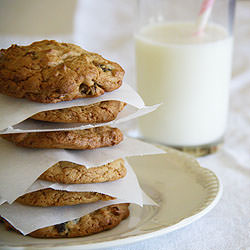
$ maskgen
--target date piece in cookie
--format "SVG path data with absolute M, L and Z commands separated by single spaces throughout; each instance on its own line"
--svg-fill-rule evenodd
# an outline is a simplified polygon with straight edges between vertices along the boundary
M 41 207 L 60 206 L 74 205 L 87 203 L 91 203 L 99 201 L 105 201 L 109 200 L 114 199 L 113 197 L 103 194 L 95 192 L 70 192 L 62 190 L 56 190 L 49 188 L 41 190 L 40 190 L 25 194 L 18 198 L 16 201 L 24 205 L 37 206 Z
M 67 108 L 55 110 L 51 110 L 40 112 L 32 116 L 31 118 L 37 120 L 50 122 L 71 123 L 81 123 L 90 124 L 105 123 L 114 120 L 117 116 L 120 111 L 122 111 L 126 104 L 123 102 L 113 100 L 109 101 L 105 101 L 84 106 L 78 106 Z
M 119 159 L 112 162 L 98 167 L 86 168 L 85 166 L 77 164 L 71 162 L 63 161 L 57 163 L 44 172 L 38 179 L 54 182 L 66 184 L 80 184 L 95 183 L 99 183 L 117 180 L 122 178 L 126 176 L 127 171 L 125 165 L 124 159 Z
M 84 216 L 74 220 L 51 226 L 39 229 L 29 234 L 30 236 L 38 238 L 70 238 L 90 235 L 111 229 L 118 225 L 121 221 L 129 216 L 129 207 L 128 209 L 129 204 L 126 203 L 122 204 L 118 204 L 112 205 L 102 208 Z M 5 225 L 7 230 L 14 230 L 18 232 L 11 224 L 4 220 Z
M 73 149 L 92 149 L 111 146 L 118 144 L 123 140 L 123 135 L 121 131 L 117 128 L 112 128 L 108 126 L 99 127 L 82 130 L 61 131 L 41 132 L 22 133 L 8 134 L 1 135 L 1 137 L 16 144 L 17 146 L 33 148 L 50 148 Z
M 0 50 L 0 93 L 19 98 L 25 98 L 35 102 L 48 103 L 55 103 L 63 101 L 68 101 L 79 98 L 96 97 L 108 92 L 115 90 L 121 86 L 124 72 L 120 65 L 105 59 L 98 54 L 89 52 L 76 45 L 68 43 L 60 43 L 53 40 L 42 40 L 27 46 L 23 46 L 13 45 L 9 48 Z

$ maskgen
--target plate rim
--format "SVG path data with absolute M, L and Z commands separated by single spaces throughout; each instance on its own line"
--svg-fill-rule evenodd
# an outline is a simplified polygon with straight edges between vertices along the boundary
M 138 242 L 165 234 L 169 233 L 182 228 L 196 221 L 212 210 L 216 206 L 220 199 L 222 195 L 223 191 L 223 186 L 220 178 L 211 170 L 207 168 L 200 166 L 199 162 L 193 157 L 185 153 L 176 150 L 171 148 L 165 148 L 167 152 L 175 152 L 180 155 L 196 161 L 197 163 L 195 168 L 200 168 L 211 173 L 217 181 L 218 185 L 218 189 L 216 194 L 213 200 L 209 204 L 199 211 L 194 213 L 194 214 L 182 219 L 174 224 L 160 229 L 156 229 L 155 231 L 142 234 L 129 236 L 125 238 L 110 240 L 94 243 L 74 243 L 64 246 L 57 246 L 52 243 L 45 246 L 43 246 L 40 244 L 20 245 L 22 246 L 10 245 L 0 245 L 0 249 L 28 249 L 32 248 L 41 249 L 51 249 L 49 248 L 58 249 L 70 249 L 68 248 L 77 249 L 98 249 L 110 247 L 119 246 L 125 245 Z
M 102 242 L 85 244 L 81 245 L 76 245 L 73 247 L 81 247 L 81 249 L 97 249 L 117 246 L 120 245 L 126 245 L 132 243 L 140 242 L 140 241 L 163 235 L 185 227 L 194 222 L 198 220 L 213 209 L 218 203 L 222 195 L 223 191 L 223 186 L 220 180 L 220 179 L 214 172 L 207 168 L 200 166 L 200 168 L 205 169 L 212 173 L 217 178 L 218 182 L 218 190 L 217 194 L 212 202 L 206 207 L 199 212 L 195 214 L 181 220 L 175 224 L 166 227 L 152 232 L 139 235 L 135 236 L 131 236 L 126 238 L 113 240 Z M 60 246 L 56 247 L 55 248 L 55 249 L 59 247 Z
M 92 243 L 81 245 L 76 245 L 73 247 L 81 247 L 81 249 L 98 249 L 102 248 L 113 247 L 118 245 L 117 242 L 119 242 L 119 245 L 124 245 L 132 243 L 134 243 L 147 239 L 151 239 L 151 238 L 163 235 L 185 227 L 194 222 L 198 220 L 213 209 L 218 203 L 223 193 L 223 187 L 222 183 L 219 178 L 214 172 L 207 168 L 201 166 L 199 167 L 208 171 L 214 175 L 217 178 L 218 182 L 218 190 L 217 194 L 214 199 L 210 204 L 200 211 L 188 217 L 181 220 L 175 224 L 166 227 L 149 233 L 141 234 L 143 235 L 131 236 L 126 238 L 107 241 L 104 242 Z M 57 248 L 59 247 L 55 247 L 55 249 Z

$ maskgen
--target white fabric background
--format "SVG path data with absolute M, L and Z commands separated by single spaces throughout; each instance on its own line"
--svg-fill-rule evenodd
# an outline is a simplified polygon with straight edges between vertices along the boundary
M 223 197 L 217 206 L 208 214 L 196 222 L 182 229 L 163 236 L 124 246 L 108 248 L 114 250 L 131 250 L 148 249 L 161 250 L 165 249 L 174 250 L 250 250 L 250 1 L 244 0 L 237 2 L 235 32 L 235 48 L 233 68 L 233 79 L 230 87 L 231 91 L 230 108 L 228 127 L 223 148 L 216 154 L 198 159 L 202 165 L 213 170 L 221 179 L 224 185 Z M 118 61 L 126 70 L 126 81 L 135 87 L 134 69 L 133 34 L 135 15 L 135 0 L 78 0 L 76 8 L 75 25 L 64 34 L 53 33 L 39 35 L 39 31 L 32 34 L 24 34 L 18 30 L 8 34 L 8 26 L 4 31 L 0 30 L 0 47 L 8 47 L 12 42 L 27 43 L 36 39 L 51 38 L 67 41 L 75 41 L 87 49 L 98 52 L 111 59 Z M 1 14 L 0 21 L 9 15 L 6 8 Z M 56 3 L 54 7 L 50 1 L 50 8 L 57 8 Z M 28 17 L 24 13 L 21 19 Z M 37 12 L 33 11 L 34 19 Z M 5 0 L 5 3 L 14 2 Z M 63 13 L 60 18 L 63 19 Z M 21 16 L 20 12 L 17 17 Z

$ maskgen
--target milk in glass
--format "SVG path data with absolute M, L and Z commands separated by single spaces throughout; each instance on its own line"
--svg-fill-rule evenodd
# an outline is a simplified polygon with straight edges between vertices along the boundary
M 209 144 L 218 141 L 222 138 L 225 131 L 229 96 L 228 89 L 231 73 L 232 38 L 228 34 L 226 30 L 221 26 L 213 24 L 209 24 L 202 35 L 195 35 L 195 25 L 191 23 L 164 23 L 147 26 L 142 28 L 136 37 L 136 50 L 137 84 L 138 90 L 147 105 L 162 103 L 161 107 L 157 110 L 149 115 L 139 119 L 139 128 L 142 136 L 150 140 L 173 146 L 192 146 Z

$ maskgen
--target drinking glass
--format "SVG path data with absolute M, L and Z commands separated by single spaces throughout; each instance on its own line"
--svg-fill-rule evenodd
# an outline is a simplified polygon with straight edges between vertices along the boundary
M 138 129 L 140 136 L 146 140 L 174 147 L 198 156 L 207 154 L 216 151 L 221 143 L 226 129 L 229 97 L 229 85 L 231 74 L 233 40 L 232 36 L 234 15 L 235 0 L 219 0 L 215 1 L 210 15 L 201 11 L 202 0 L 138 0 L 137 19 L 137 25 L 135 34 L 137 87 L 139 93 L 147 105 L 162 103 L 156 111 L 138 119 Z M 203 31 L 198 29 L 203 25 Z

